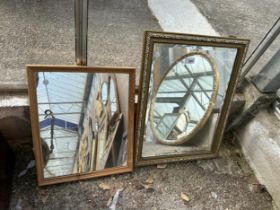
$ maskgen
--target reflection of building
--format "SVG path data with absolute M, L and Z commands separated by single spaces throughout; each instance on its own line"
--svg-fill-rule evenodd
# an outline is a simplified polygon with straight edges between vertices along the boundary
M 127 135 L 128 109 L 128 75 L 122 74 L 115 75 L 102 73 L 91 74 L 83 73 L 39 72 L 38 77 L 37 95 L 38 97 L 38 107 L 40 127 L 40 133 L 42 140 L 45 165 L 44 173 L 45 177 L 65 175 L 73 173 L 79 173 L 116 166 L 126 165 Z M 45 114 L 45 110 L 51 110 L 53 117 Z M 55 147 L 51 153 L 50 149 L 51 147 Z M 118 100 L 121 96 L 122 100 Z

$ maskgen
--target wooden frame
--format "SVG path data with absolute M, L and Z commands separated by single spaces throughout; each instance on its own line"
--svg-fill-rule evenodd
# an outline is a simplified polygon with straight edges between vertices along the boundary
M 72 66 L 39 65 L 27 65 L 26 68 L 27 70 L 28 88 L 30 107 L 30 113 L 32 129 L 33 143 L 33 149 L 35 157 L 36 163 L 37 181 L 39 186 L 41 186 L 59 183 L 86 179 L 116 174 L 127 172 L 131 172 L 133 169 L 133 150 L 134 128 L 134 102 L 135 80 L 135 68 L 122 68 L 100 67 Z M 98 171 L 94 171 L 87 173 L 80 173 L 69 175 L 60 176 L 47 178 L 44 178 L 42 148 L 40 142 L 39 121 L 37 103 L 36 82 L 36 78 L 35 74 L 39 72 L 58 72 L 97 73 L 120 74 L 124 74 L 128 75 L 129 79 L 128 84 L 128 101 L 127 108 L 128 106 L 127 114 L 128 112 L 127 120 L 128 118 L 127 129 L 128 134 L 127 157 L 127 166 L 120 166 L 106 169 Z
M 136 149 L 135 162 L 136 166 L 166 163 L 169 162 L 199 159 L 216 157 L 221 143 L 231 101 L 235 90 L 239 75 L 240 70 L 249 44 L 249 40 L 232 38 L 226 38 L 207 36 L 185 34 L 162 32 L 146 31 L 144 35 L 144 42 L 142 54 L 142 63 L 139 87 L 139 95 L 138 99 L 136 133 L 135 132 Z M 153 59 L 153 53 L 155 44 L 189 45 L 190 46 L 208 47 L 233 48 L 237 50 L 230 77 L 225 93 L 222 108 L 216 123 L 213 137 L 213 141 L 208 150 L 203 149 L 201 150 L 196 150 L 183 154 L 173 154 L 145 157 L 142 156 L 143 150 L 145 126 L 145 121 L 147 118 L 147 104 L 150 99 L 148 99 L 149 93 L 149 87 L 151 76 L 151 71 Z

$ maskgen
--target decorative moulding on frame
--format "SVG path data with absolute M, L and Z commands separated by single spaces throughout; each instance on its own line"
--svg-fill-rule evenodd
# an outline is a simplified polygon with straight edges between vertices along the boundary
M 160 32 L 146 31 L 144 38 L 142 64 L 139 87 L 139 92 L 135 134 L 136 147 L 135 163 L 137 166 L 196 159 L 216 157 L 220 146 L 227 117 L 229 108 L 238 79 L 240 70 L 249 44 L 249 40 L 233 38 L 229 38 L 195 35 Z

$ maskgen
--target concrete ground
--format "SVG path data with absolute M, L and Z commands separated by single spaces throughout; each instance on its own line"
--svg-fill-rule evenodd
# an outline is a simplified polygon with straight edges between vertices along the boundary
M 88 45 L 88 65 L 95 66 L 127 66 L 136 68 L 136 83 L 138 84 L 141 63 L 143 34 L 145 30 L 161 30 L 155 18 L 151 15 L 146 1 L 142 1 L 132 0 L 128 1 L 120 0 L 116 1 L 112 0 L 93 0 L 89 2 Z
M 251 39 L 251 44 L 247 55 L 248 56 L 265 35 L 279 17 L 280 2 L 277 0 L 251 1 L 243 0 L 236 1 L 224 0 L 215 0 L 206 5 L 204 0 L 192 0 L 200 10 L 207 18 L 211 25 L 223 35 L 232 35 Z M 280 170 L 280 149 L 279 130 L 280 126 L 279 121 L 270 109 L 261 111 L 257 116 L 247 124 L 239 128 L 236 133 L 241 144 L 246 158 L 254 170 L 260 182 L 265 184 L 265 185 L 280 208 L 280 182 L 278 178 Z M 258 75 L 260 71 L 264 66 L 279 49 L 280 43 L 280 36 L 278 36 L 247 75 L 247 77 Z M 252 96 L 254 91 L 250 91 L 250 96 Z M 279 69 L 274 69 L 279 72 Z
M 279 120 L 272 111 L 268 111 L 264 110 L 256 115 L 254 119 L 247 124 L 244 128 L 240 129 L 237 135 L 240 140 L 243 150 L 245 151 L 246 157 L 249 160 L 250 164 L 256 173 L 255 173 L 261 183 L 265 183 L 266 187 L 269 191 L 274 199 L 275 203 L 280 203 L 280 191 L 279 187 L 280 183 L 279 179 L 280 167 L 280 139 Z
M 74 42 L 74 15 L 73 1 L 68 1 L 64 0 L 60 1 L 51 0 L 45 1 L 28 1 L 4 0 L 0 2 L 0 59 L 0 83 L 26 83 L 25 72 L 25 64 L 74 64 L 74 51 L 75 47 Z
M 11 204 L 11 209 L 107 209 L 106 205 L 112 194 L 112 190 L 103 190 L 97 186 L 103 182 L 109 185 L 111 189 L 121 182 L 124 189 L 121 193 L 116 209 L 163 209 L 209 209 L 234 210 L 243 209 L 266 210 L 273 209 L 273 203 L 271 198 L 264 188 L 259 184 L 250 168 L 247 164 L 234 138 L 229 136 L 224 141 L 221 157 L 217 159 L 169 164 L 166 168 L 160 169 L 155 166 L 136 168 L 133 173 L 107 177 L 78 182 L 68 183 L 40 188 L 36 186 L 36 176 L 34 168 L 30 170 L 22 177 L 17 176 L 26 166 L 30 160 L 33 160 L 31 141 L 16 148 L 17 160 L 13 185 L 13 190 Z M 1 43 L 5 43 L 1 50 L 1 82 L 18 81 L 24 81 L 24 63 L 74 64 L 74 56 L 73 4 L 65 0 L 57 2 L 52 0 L 44 1 L 26 1 L 22 2 L 5 0 L 0 2 L 0 10 L 1 14 L 0 21 L 0 31 Z M 90 1 L 89 18 L 89 65 L 107 65 L 136 66 L 139 75 L 139 71 L 141 59 L 142 36 L 143 30 L 161 30 L 156 20 L 151 14 L 145 1 L 132 0 L 128 1 L 123 0 L 113 1 L 96 0 Z M 232 13 L 239 13 L 235 8 L 220 4 L 221 9 L 215 12 L 219 15 L 225 6 Z M 181 197 L 181 193 L 185 193 L 190 198 L 190 202 L 184 202 Z M 231 18 L 231 24 L 237 29 L 240 23 Z M 231 34 L 231 30 L 226 33 L 227 27 L 221 27 L 226 31 L 216 30 L 222 34 Z M 146 188 L 144 183 L 149 177 L 152 184 Z
M 275 22 L 279 18 L 280 10 L 280 2 L 277 0 L 240 0 L 236 1 L 228 0 L 215 0 L 210 3 L 206 3 L 202 0 L 191 0 L 197 7 L 200 11 L 207 19 L 214 29 L 219 32 L 221 36 L 234 36 L 242 38 L 250 39 L 251 42 L 248 50 L 247 57 L 249 56 L 266 34 L 270 29 Z M 250 75 L 254 74 L 259 72 L 261 68 L 271 57 L 279 48 L 280 40 L 279 36 L 270 47 L 267 51 L 257 63 L 249 74 Z
M 182 209 L 212 209 L 223 210 L 227 209 L 234 210 L 244 209 L 249 210 L 268 210 L 273 209 L 270 195 L 263 189 L 258 187 L 258 182 L 242 156 L 236 146 L 227 145 L 223 150 L 223 157 L 218 159 L 169 164 L 166 169 L 160 169 L 155 166 L 141 167 L 136 169 L 133 173 L 107 177 L 77 182 L 56 185 L 38 188 L 35 181 L 36 177 L 34 169 L 30 170 L 27 174 L 19 178 L 15 176 L 11 205 L 11 209 L 56 209 L 108 209 L 106 205 L 112 195 L 112 190 L 103 190 L 97 186 L 102 183 L 108 184 L 112 188 L 122 182 L 124 188 L 118 201 L 117 209 L 140 209 L 149 210 L 153 209 L 164 210 L 174 209 L 178 210 Z M 22 160 L 17 162 L 16 171 L 16 175 L 24 169 L 29 160 L 34 159 L 30 150 L 27 146 L 25 149 L 21 148 L 16 155 Z M 188 195 L 190 202 L 184 202 L 180 196 L 182 192 Z M 152 185 L 146 189 L 144 183 L 148 178 L 152 178 Z
M 1 60 L 0 65 L 0 84 L 19 83 L 26 83 L 25 72 L 25 64 L 48 64 L 71 65 L 75 65 L 75 46 L 74 13 L 74 1 L 62 0 L 58 2 L 54 0 L 42 1 L 28 1 L 4 0 L 0 2 L 0 56 Z M 103 66 L 129 66 L 136 67 L 139 73 L 141 59 L 142 39 L 144 30 L 160 30 L 155 18 L 151 16 L 149 10 L 145 1 L 112 1 L 95 0 L 89 2 L 88 43 L 88 65 Z

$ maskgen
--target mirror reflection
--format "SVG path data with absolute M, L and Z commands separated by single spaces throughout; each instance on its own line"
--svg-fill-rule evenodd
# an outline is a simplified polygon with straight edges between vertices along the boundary
M 181 144 L 189 140 L 188 135 L 198 130 L 199 126 L 202 126 L 210 115 L 208 113 L 212 110 L 212 105 L 211 101 L 215 100 L 218 89 L 218 74 L 216 67 L 211 58 L 208 54 L 200 52 L 193 52 L 183 56 L 173 63 L 160 83 L 158 89 L 152 97 L 151 108 L 150 112 L 151 128 L 160 143 L 171 145 L 176 144 Z
M 143 139 L 142 157 L 153 157 L 165 155 L 180 154 L 186 154 L 198 151 L 209 151 L 213 141 L 213 137 L 217 121 L 221 110 L 237 52 L 237 48 L 203 46 L 199 45 L 156 43 L 153 46 L 151 69 L 147 101 L 147 110 L 145 118 L 144 134 Z
M 119 91 L 119 84 L 128 87 L 129 75 L 127 74 L 89 73 L 67 72 L 38 72 L 36 75 L 36 87 L 39 119 L 39 123 L 42 151 L 42 157 L 44 168 L 44 178 L 81 173 L 83 173 L 115 167 L 127 165 L 127 146 L 128 108 L 126 104 L 120 105 L 119 100 L 119 96 L 128 101 L 128 91 Z
M 103 105 L 106 106 L 108 95 L 108 87 L 106 82 L 103 82 L 102 87 L 101 93 L 102 101 Z
M 110 107 L 111 115 L 115 115 L 114 114 L 117 110 L 118 105 L 117 104 L 117 99 L 116 101 L 117 96 L 115 90 L 115 83 L 113 79 L 111 77 L 110 79 L 109 82 L 110 80 L 109 86 L 110 84 Z

